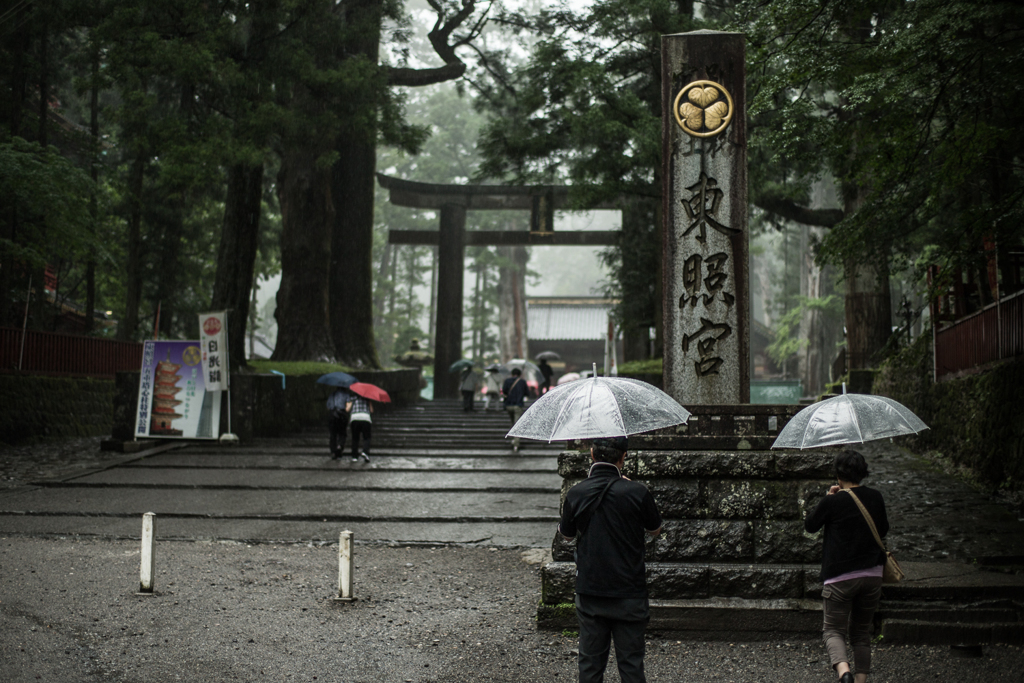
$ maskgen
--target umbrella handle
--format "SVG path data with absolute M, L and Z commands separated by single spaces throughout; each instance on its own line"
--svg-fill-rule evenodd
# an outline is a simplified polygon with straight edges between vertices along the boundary
M 596 364 L 596 362 L 595 362 L 592 364 L 593 372 L 592 376 L 597 378 Z

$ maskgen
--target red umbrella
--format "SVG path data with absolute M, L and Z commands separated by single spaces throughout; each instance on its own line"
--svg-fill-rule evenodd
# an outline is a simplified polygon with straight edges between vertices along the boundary
M 348 390 L 358 395 L 371 400 L 384 403 L 391 403 L 390 397 L 386 391 L 372 384 L 360 382 L 356 382 L 349 386 Z

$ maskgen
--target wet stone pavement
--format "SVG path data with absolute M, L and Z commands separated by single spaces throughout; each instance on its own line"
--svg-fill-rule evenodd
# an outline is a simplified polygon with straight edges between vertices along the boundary
M 35 481 L 59 478 L 113 465 L 132 457 L 122 453 L 100 450 L 99 446 L 104 437 L 89 437 L 73 439 L 55 440 L 26 445 L 16 446 L 0 444 L 0 490 L 21 488 Z
M 860 445 L 868 463 L 871 477 L 864 483 L 881 491 L 885 498 L 891 530 L 887 543 L 902 561 L 931 561 L 956 560 L 974 564 L 1024 564 L 1024 521 L 1018 508 L 1002 499 L 981 491 L 943 471 L 940 466 L 924 457 L 914 454 L 887 441 Z

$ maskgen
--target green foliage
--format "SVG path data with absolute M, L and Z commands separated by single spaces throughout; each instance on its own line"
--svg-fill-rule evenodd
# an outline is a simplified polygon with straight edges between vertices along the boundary
M 767 353 L 779 366 L 783 366 L 786 362 L 809 344 L 808 340 L 800 337 L 799 330 L 801 321 L 808 311 L 820 311 L 830 318 L 841 318 L 843 313 L 843 300 L 838 295 L 832 295 L 822 298 L 811 298 L 797 295 L 794 299 L 796 305 L 778 319 L 775 330 L 776 334 L 772 342 L 767 346 Z
M 250 360 L 249 364 L 255 372 L 264 374 L 269 373 L 273 370 L 292 376 L 307 375 L 320 375 L 337 371 L 342 371 L 352 373 L 354 369 L 340 364 L 306 361 L 282 361 L 260 360 Z
M 1005 363 L 984 373 L 933 383 L 932 376 L 931 333 L 925 333 L 909 346 L 884 363 L 873 385 L 873 392 L 899 401 L 916 413 L 931 429 L 907 440 L 908 445 L 919 451 L 938 449 L 950 464 L 967 472 L 979 483 L 990 488 L 1020 489 L 1024 483 L 1024 413 L 1020 409 L 1024 396 L 1024 362 L 1018 360 Z
M 1016 85 L 1024 76 L 1023 8 L 1017 3 L 979 3 L 968 0 L 920 0 L 910 3 L 887 0 L 848 0 L 828 3 L 812 0 L 748 1 L 739 4 L 734 25 L 750 35 L 752 201 L 772 196 L 806 204 L 809 181 L 824 174 L 839 179 L 847 209 L 842 221 L 825 237 L 819 257 L 830 263 L 856 262 L 911 263 L 926 245 L 940 246 L 939 262 L 961 265 L 975 264 L 983 237 L 992 236 L 1002 245 L 1019 245 L 1024 231 L 1024 179 L 1015 160 L 1024 152 L 1024 96 Z
M 650 359 L 637 361 L 631 361 L 623 363 L 618 366 L 618 371 L 620 375 L 659 374 L 663 372 L 663 358 L 654 358 Z
M 0 212 L 10 220 L 12 216 L 17 216 L 17 227 L 0 238 L 0 253 L 13 260 L 37 268 L 59 259 L 80 256 L 89 247 L 89 235 L 94 226 L 89 210 L 89 202 L 96 188 L 88 175 L 64 157 L 53 147 L 44 148 L 38 144 L 15 138 L 9 142 L 0 144 Z

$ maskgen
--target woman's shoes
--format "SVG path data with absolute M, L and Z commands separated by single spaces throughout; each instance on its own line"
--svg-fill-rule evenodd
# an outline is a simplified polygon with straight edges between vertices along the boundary
M 848 671 L 842 675 L 839 680 L 839 683 L 854 683 L 855 680 L 854 675 L 851 671 Z

